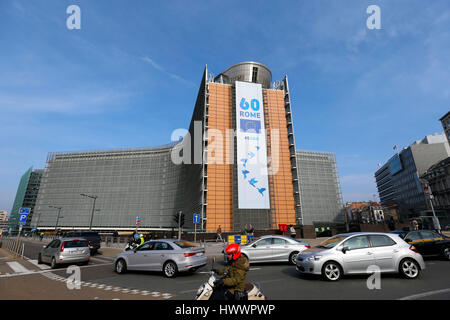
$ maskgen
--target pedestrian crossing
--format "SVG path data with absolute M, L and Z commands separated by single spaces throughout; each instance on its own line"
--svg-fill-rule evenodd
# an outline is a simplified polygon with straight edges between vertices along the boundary
M 26 267 L 21 263 L 17 261 L 7 261 L 0 265 L 0 278 L 13 277 L 34 274 L 39 274 L 51 280 L 65 283 L 69 280 L 66 277 L 54 274 L 50 266 L 45 264 L 38 264 L 37 260 L 31 259 L 25 259 L 39 270 L 35 268 Z M 171 293 L 155 292 L 133 288 L 127 288 L 92 282 L 81 281 L 79 284 L 83 287 L 96 288 L 101 290 L 122 293 L 133 295 L 137 295 L 148 296 L 152 298 L 169 299 L 175 296 Z M 115 258 L 105 257 L 98 258 L 93 259 L 106 263 L 112 263 Z M 90 265 L 95 266 L 95 264 L 91 260 Z

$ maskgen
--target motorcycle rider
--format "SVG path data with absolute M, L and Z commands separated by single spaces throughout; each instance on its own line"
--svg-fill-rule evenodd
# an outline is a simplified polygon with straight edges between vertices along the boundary
M 244 299 L 245 295 L 246 276 L 249 269 L 249 260 L 243 255 L 241 255 L 241 247 L 237 244 L 231 244 L 226 247 L 225 251 L 227 254 L 227 267 L 219 270 L 215 269 L 213 271 L 220 275 L 227 273 L 226 277 L 215 282 L 215 289 L 211 299 L 224 300 L 222 299 L 231 300 L 240 300 Z
M 144 235 L 143 234 L 139 234 L 139 238 L 137 240 L 137 247 L 141 246 L 145 241 Z

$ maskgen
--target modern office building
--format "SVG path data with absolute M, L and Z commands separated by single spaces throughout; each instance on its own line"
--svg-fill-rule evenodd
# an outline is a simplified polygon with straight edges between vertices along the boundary
M 173 214 L 183 208 L 182 201 L 184 194 L 182 167 L 171 162 L 171 152 L 173 145 L 154 148 L 69 153 L 52 153 L 48 155 L 46 167 L 42 182 L 32 226 L 45 229 L 55 229 L 57 221 L 60 229 L 85 228 L 90 225 L 92 217 L 92 226 L 96 229 L 129 229 L 136 225 L 136 217 L 141 217 L 141 228 L 167 228 L 173 225 Z M 58 219 L 58 208 L 62 208 Z M 94 198 L 82 196 L 82 194 L 88 195 Z
M 395 154 L 391 159 L 375 172 L 375 176 L 381 204 L 386 207 L 397 206 L 401 219 L 406 222 L 408 219 L 419 216 L 429 209 L 429 205 L 426 200 L 422 185 L 419 178 L 424 172 L 434 164 L 450 156 L 450 149 L 449 144 L 446 138 L 443 134 L 427 135 L 423 140 L 416 141 L 408 147 Z
M 432 196 L 431 200 L 435 211 L 440 217 L 441 223 L 441 227 L 446 227 L 444 226 L 450 225 L 450 157 L 449 157 L 435 164 L 428 169 L 425 173 L 421 175 L 421 179 L 425 179 L 428 183 Z
M 441 118 L 440 119 L 442 125 L 445 133 L 445 135 L 450 144 L 450 111 L 449 111 Z
M 303 219 L 303 224 L 308 225 L 326 225 L 332 223 L 341 223 L 345 222 L 345 218 L 343 210 L 343 203 L 338 174 L 335 154 L 323 152 L 303 151 L 297 151 L 296 153 L 299 185 L 300 189 L 300 201 L 301 205 L 297 209 L 301 212 L 297 215 Z
M 215 77 L 205 67 L 188 131 L 181 141 L 157 148 L 67 153 L 49 153 L 34 218 L 32 224 L 41 229 L 55 229 L 58 211 L 55 207 L 61 207 L 61 216 L 58 225 L 61 229 L 86 228 L 92 220 L 93 229 L 131 229 L 135 224 L 136 217 L 141 217 L 140 229 L 165 229 L 176 227 L 173 217 L 181 210 L 185 215 L 185 228 L 194 229 L 193 214 L 199 214 L 201 218 L 197 230 L 214 233 L 220 224 L 223 231 L 241 231 L 249 222 L 257 229 L 278 229 L 280 224 L 313 224 L 317 222 L 335 222 L 342 207 L 342 202 L 334 154 L 296 152 L 289 90 L 287 77 L 273 84 L 271 72 L 266 66 L 255 62 L 245 62 L 234 65 Z
M 29 231 L 31 222 L 33 217 L 36 202 L 39 191 L 43 170 L 34 170 L 31 166 L 21 178 L 16 195 L 11 213 L 9 219 L 8 224 L 8 228 L 14 233 L 18 231 L 18 222 L 19 212 L 20 208 L 30 208 L 31 210 L 29 215 L 28 215 L 26 223 L 23 227 L 23 231 Z

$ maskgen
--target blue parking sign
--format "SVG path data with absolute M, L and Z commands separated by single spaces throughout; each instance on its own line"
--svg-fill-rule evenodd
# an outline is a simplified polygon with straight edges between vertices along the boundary
M 27 219 L 28 215 L 31 211 L 31 208 L 20 208 L 19 211 L 19 220 L 18 225 L 22 226 L 26 224 Z

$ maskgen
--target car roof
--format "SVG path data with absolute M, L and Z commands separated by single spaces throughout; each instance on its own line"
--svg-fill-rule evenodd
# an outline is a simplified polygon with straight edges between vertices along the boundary
M 63 237 L 56 240 L 64 241 L 68 241 L 81 240 L 87 240 L 82 237 Z

